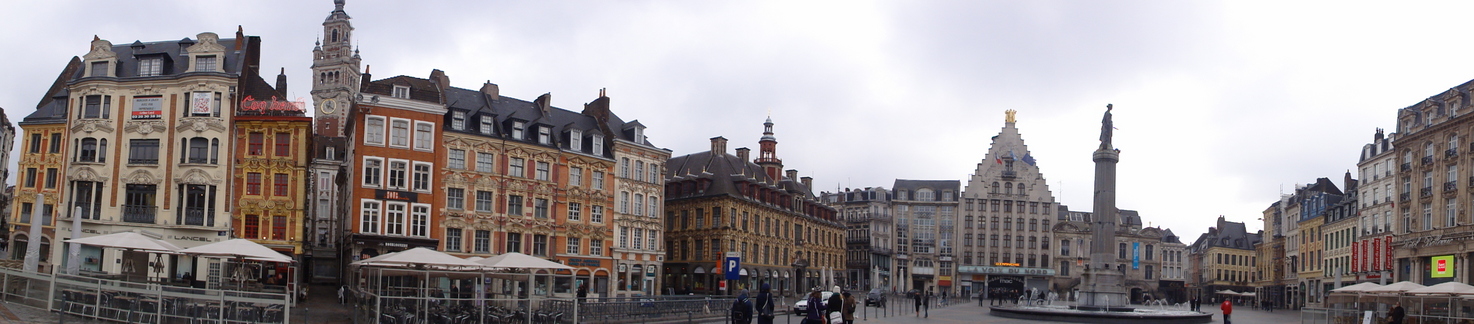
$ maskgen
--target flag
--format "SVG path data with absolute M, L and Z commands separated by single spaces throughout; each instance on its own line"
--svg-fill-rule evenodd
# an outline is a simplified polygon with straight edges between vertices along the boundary
M 1003 164 L 1001 157 L 997 156 L 995 156 L 995 162 L 998 164 Z
M 1031 154 L 1027 153 L 1026 154 L 1022 159 L 1022 161 L 1032 166 L 1036 166 L 1036 161 L 1032 156 Z
M 1013 151 L 1014 150 L 1010 150 L 1009 155 L 1010 159 L 1013 160 L 1017 160 L 1017 159 Z

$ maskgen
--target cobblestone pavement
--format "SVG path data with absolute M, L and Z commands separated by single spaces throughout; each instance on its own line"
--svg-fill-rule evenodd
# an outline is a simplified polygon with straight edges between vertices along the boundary
M 917 323 L 940 324 L 963 323 L 997 324 L 1012 323 L 1058 323 L 1052 322 L 995 317 L 988 314 L 989 310 L 986 306 L 981 306 L 976 302 L 953 304 L 949 306 L 937 306 L 930 308 L 924 317 L 916 315 L 912 304 L 908 301 L 904 307 L 900 305 L 889 305 L 885 308 L 868 307 L 862 312 L 857 310 L 855 323 L 891 323 L 908 324 Z M 1272 312 L 1246 309 L 1236 309 L 1232 315 L 1233 323 L 1300 323 L 1300 315 L 1298 311 L 1277 310 Z M 798 324 L 802 318 L 795 316 L 778 315 L 774 323 L 791 324 Z M 1214 314 L 1212 323 L 1222 323 L 1223 319 L 1218 309 L 1215 307 L 1208 312 Z M 709 321 L 708 324 L 724 323 L 721 321 Z

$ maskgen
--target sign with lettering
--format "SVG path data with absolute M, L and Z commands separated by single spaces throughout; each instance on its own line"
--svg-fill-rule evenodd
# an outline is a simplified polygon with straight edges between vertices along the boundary
M 1379 248 L 1382 244 L 1381 238 L 1375 238 L 1371 240 L 1371 247 L 1368 249 L 1370 253 L 1370 260 L 1372 264 L 1370 268 L 1373 271 L 1381 271 L 1381 259 L 1378 257 L 1381 255 L 1381 251 Z
M 148 97 L 134 97 L 131 115 L 133 119 L 157 119 L 162 117 L 162 96 L 152 96 Z
M 1139 269 L 1140 265 L 1140 242 L 1132 242 L 1132 269 L 1134 270 Z
M 646 276 L 649 277 L 656 277 L 656 273 L 657 267 L 656 265 L 651 265 L 647 267 L 646 268 Z
M 1361 272 L 1364 270 L 1360 266 L 1364 264 L 1360 258 L 1362 255 L 1359 249 L 1360 241 L 1352 241 L 1351 244 L 1351 272 Z
M 191 113 L 198 115 L 207 115 L 213 113 L 213 106 L 212 104 L 213 94 L 209 92 L 194 92 L 191 101 Z
M 377 199 L 388 200 L 392 200 L 412 202 L 417 202 L 417 193 L 379 189 L 375 191 L 375 196 Z
M 1392 240 L 1392 235 L 1388 235 L 1383 238 L 1382 242 L 1384 242 L 1383 247 L 1384 251 L 1382 257 L 1383 257 L 1382 268 L 1383 270 L 1387 270 L 1389 271 L 1393 269 L 1393 252 L 1391 244 Z
M 305 114 L 305 101 L 292 101 L 276 100 L 276 97 L 269 100 L 258 100 L 250 96 L 246 96 L 242 101 L 237 114 L 247 115 L 286 116 L 300 116 Z
M 996 274 L 1019 275 L 1051 276 L 1055 275 L 1055 269 L 1039 268 L 1003 267 L 979 266 L 960 266 L 957 273 L 968 274 Z
M 591 267 L 597 267 L 601 266 L 600 260 L 595 259 L 588 259 L 570 258 L 564 263 L 570 266 L 574 266 L 576 267 L 580 266 Z
M 1430 276 L 1432 278 L 1449 278 L 1453 277 L 1454 269 L 1454 255 L 1447 255 L 1445 256 L 1435 256 L 1430 258 L 1430 262 L 1432 266 Z
M 723 263 L 723 270 L 725 274 L 725 279 L 730 280 L 740 280 L 740 262 L 741 256 L 733 252 L 729 252 Z

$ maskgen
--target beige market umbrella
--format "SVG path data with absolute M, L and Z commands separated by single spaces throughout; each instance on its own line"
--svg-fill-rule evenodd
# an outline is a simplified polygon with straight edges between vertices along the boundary
M 419 265 L 436 266 L 456 268 L 482 268 L 481 264 L 437 251 L 421 247 L 411 249 L 382 255 L 372 258 L 359 261 L 353 263 L 354 265 L 383 266 L 412 266 Z
M 289 263 L 295 261 L 290 257 L 252 241 L 245 239 L 233 239 L 181 250 L 179 253 L 210 256 L 230 256 L 241 257 L 250 260 Z
M 151 252 L 172 253 L 177 253 L 183 249 L 171 243 L 151 238 L 135 232 L 121 232 L 117 233 L 89 237 L 77 239 L 72 239 L 65 241 L 72 243 L 92 246 L 125 249 Z
M 490 268 L 517 269 L 555 269 L 573 270 L 575 268 L 559 263 L 553 262 L 540 258 L 520 253 L 513 252 L 495 256 L 490 258 L 483 259 L 475 262 Z

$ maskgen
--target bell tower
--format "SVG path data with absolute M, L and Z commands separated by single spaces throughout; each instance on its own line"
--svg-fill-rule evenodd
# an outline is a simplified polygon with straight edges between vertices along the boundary
M 759 143 L 760 149 L 759 157 L 753 162 L 762 167 L 764 171 L 775 183 L 782 180 L 782 174 L 783 165 L 781 159 L 776 158 L 776 147 L 777 141 L 773 131 L 773 123 L 770 116 L 764 123 L 764 133 Z
M 344 10 L 345 0 L 334 0 L 335 8 L 322 24 L 323 28 L 322 39 L 316 43 L 313 52 L 313 84 L 311 92 L 314 103 L 316 120 L 315 131 L 319 136 L 343 137 L 344 124 L 347 120 L 348 107 L 358 94 L 361 74 L 360 65 L 361 60 L 357 50 L 353 48 L 351 19 Z

